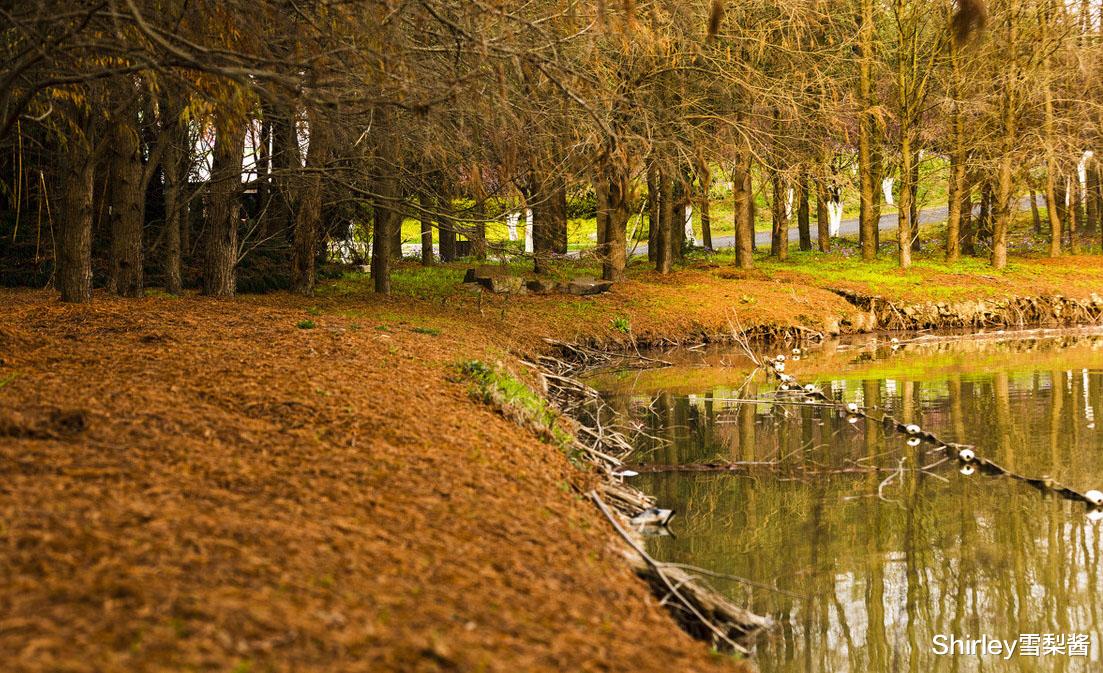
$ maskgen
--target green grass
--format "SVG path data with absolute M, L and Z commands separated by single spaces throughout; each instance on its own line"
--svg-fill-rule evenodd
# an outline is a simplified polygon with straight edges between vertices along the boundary
M 317 326 L 313 320 L 305 319 L 300 321 L 296 325 L 297 328 L 305 330 L 313 329 Z
M 15 372 L 0 378 L 0 388 L 4 388 L 6 386 L 11 384 L 18 378 L 19 374 Z
M 424 327 L 419 326 L 415 327 L 410 330 L 415 333 L 427 335 L 432 336 L 439 336 L 442 332 L 441 330 L 436 328 Z
M 542 438 L 558 446 L 573 462 L 579 459 L 573 438 L 558 425 L 558 414 L 546 400 L 509 372 L 478 360 L 472 360 L 460 364 L 460 371 L 472 384 L 471 394 L 481 401 L 494 407 L 520 425 L 533 431 Z
M 727 176 L 726 168 L 714 167 L 714 173 L 717 177 L 710 192 L 710 229 L 714 238 L 734 235 L 734 211 L 732 193 L 724 181 Z M 921 161 L 917 201 L 921 209 L 945 204 L 947 200 L 947 162 L 939 157 Z M 754 175 L 755 197 L 755 231 L 769 231 L 771 227 L 770 217 L 771 199 L 768 180 L 762 170 L 756 167 Z M 576 250 L 593 247 L 596 236 L 596 218 L 569 218 L 567 228 L 569 249 Z M 856 178 L 844 169 L 839 175 L 844 206 L 843 219 L 857 218 L 859 211 L 859 194 Z M 632 214 L 628 223 L 628 234 L 630 242 L 634 231 L 638 239 L 646 241 L 649 222 L 648 214 L 642 206 L 646 191 L 642 189 L 639 197 L 641 201 L 632 205 Z M 508 244 L 508 228 L 504 221 L 491 221 L 486 224 L 487 241 L 496 244 Z M 420 222 L 414 219 L 405 219 L 402 225 L 402 235 L 404 243 L 416 243 L 420 241 Z M 488 212 L 503 212 L 518 207 L 518 203 L 503 200 L 490 203 Z M 693 218 L 694 229 L 700 237 L 701 228 L 700 208 L 694 207 Z M 513 245 L 519 253 L 522 249 L 524 234 L 524 221 L 518 225 L 518 241 Z M 458 200 L 453 204 L 461 222 L 463 209 L 470 207 L 471 203 Z M 815 221 L 816 201 L 814 193 L 810 201 L 811 219 Z M 886 214 L 897 212 L 895 207 L 882 204 L 881 213 Z M 898 196 L 901 181 L 897 175 L 894 190 Z M 434 229 L 434 243 L 440 242 Z

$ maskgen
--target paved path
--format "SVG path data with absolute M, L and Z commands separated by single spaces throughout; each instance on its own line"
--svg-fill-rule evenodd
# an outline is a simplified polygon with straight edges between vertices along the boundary
M 921 225 L 943 222 L 948 218 L 948 205 L 930 207 L 920 210 L 918 219 Z M 898 226 L 898 213 L 882 214 L 879 221 L 879 230 L 884 231 L 895 230 Z M 841 220 L 839 235 L 843 236 L 857 233 L 859 229 L 859 217 Z M 717 250 L 734 247 L 734 236 L 713 236 L 713 247 Z M 771 242 L 771 231 L 760 231 L 755 234 L 756 248 L 769 247 Z M 403 245 L 403 255 L 420 255 L 420 244 L 407 244 Z M 648 251 L 647 243 L 641 241 L 634 249 L 633 256 L 645 256 Z M 799 241 L 799 230 L 796 226 L 789 228 L 789 241 Z M 811 224 L 811 235 L 814 246 L 816 239 L 816 225 L 814 220 Z M 1019 209 L 1029 208 L 1029 198 L 1024 198 L 1019 205 Z M 570 256 L 578 255 L 578 251 L 571 251 Z
M 937 223 L 948 219 L 948 207 L 945 205 L 926 208 L 919 212 L 919 224 Z M 843 236 L 857 233 L 859 229 L 859 217 L 841 220 L 839 235 Z M 880 216 L 879 227 L 881 231 L 894 230 L 898 227 L 898 213 L 890 213 Z M 734 235 L 726 236 L 713 236 L 713 248 L 717 250 L 734 247 Z M 755 235 L 755 243 L 758 248 L 769 248 L 771 241 L 771 231 L 757 231 Z M 641 242 L 636 248 L 634 255 L 646 255 L 648 251 L 648 246 L 646 242 Z M 789 228 L 789 241 L 799 241 L 799 230 L 796 226 Z M 810 226 L 812 240 L 814 246 L 817 237 L 816 224 L 813 220 Z

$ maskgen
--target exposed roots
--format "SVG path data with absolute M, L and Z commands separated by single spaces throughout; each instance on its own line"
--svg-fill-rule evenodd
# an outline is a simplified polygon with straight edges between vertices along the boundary
M 624 461 L 635 449 L 623 430 L 606 420 L 615 417 L 607 408 L 598 392 L 575 377 L 583 369 L 612 365 L 655 367 L 670 363 L 636 354 L 629 355 L 605 353 L 597 350 L 548 340 L 559 349 L 560 357 L 550 355 L 540 356 L 538 364 L 529 363 L 543 378 L 548 397 L 567 415 L 578 421 L 576 440 L 578 453 L 586 458 L 601 477 L 598 487 L 588 495 L 626 543 L 625 556 L 635 572 L 648 582 L 657 597 L 686 631 L 722 650 L 750 654 L 758 634 L 772 625 L 771 619 L 753 613 L 733 603 L 706 583 L 700 573 L 680 565 L 659 562 L 646 553 L 640 535 L 628 527 L 628 520 L 656 503 L 654 498 L 625 483 L 619 473 L 624 469 Z

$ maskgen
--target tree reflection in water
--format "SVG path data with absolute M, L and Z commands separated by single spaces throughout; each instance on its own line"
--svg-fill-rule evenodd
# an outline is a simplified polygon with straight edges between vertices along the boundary
M 1100 525 L 1089 521 L 1081 504 L 1043 495 L 1012 480 L 960 475 L 956 464 L 945 463 L 928 473 L 909 469 L 882 487 L 882 482 L 902 460 L 908 469 L 938 461 L 928 446 L 909 447 L 900 435 L 863 421 L 851 425 L 838 412 L 821 407 L 733 401 L 772 393 L 762 377 L 745 382 L 750 367 L 733 354 L 711 352 L 695 362 L 656 372 L 625 372 L 593 380 L 621 415 L 639 423 L 638 460 L 643 463 L 676 464 L 725 461 L 767 463 L 736 472 L 664 472 L 641 475 L 639 485 L 679 512 L 674 537 L 652 538 L 650 551 L 661 559 L 688 563 L 766 583 L 802 598 L 727 581 L 722 588 L 757 611 L 773 615 L 780 626 L 758 646 L 761 671 L 1099 671 L 1103 620 L 1100 603 Z M 976 445 L 977 452 L 1020 472 L 1050 476 L 1081 489 L 1103 488 L 1103 437 L 1093 418 L 1103 396 L 1103 338 L 1070 337 L 993 342 L 968 340 L 892 350 L 873 347 L 813 350 L 792 368 L 800 381 L 814 380 L 837 399 L 881 407 L 942 437 Z M 935 656 L 931 641 L 936 634 L 1014 639 L 1021 633 L 1090 634 L 1094 646 L 1089 657 Z

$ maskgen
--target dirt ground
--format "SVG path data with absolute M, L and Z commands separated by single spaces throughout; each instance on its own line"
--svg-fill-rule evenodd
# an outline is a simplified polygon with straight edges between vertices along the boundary
M 194 297 L 121 300 L 98 294 L 91 306 L 61 306 L 48 291 L 0 290 L 0 660 L 4 671 L 578 671 L 731 671 L 743 667 L 684 635 L 617 557 L 607 523 L 577 492 L 588 480 L 562 454 L 473 399 L 457 364 L 476 357 L 524 374 L 517 358 L 542 347 L 542 336 L 603 342 L 719 333 L 733 324 L 817 324 L 851 310 L 841 298 L 823 288 L 705 266 L 666 278 L 646 277 L 599 297 L 486 297 L 463 289 L 430 298 L 380 297 L 348 288 L 312 299 L 275 295 L 220 301 Z M 628 320 L 630 335 L 615 326 L 616 318 Z
M 507 357 L 510 338 L 473 320 L 459 330 L 460 311 L 443 312 L 450 324 L 437 335 L 411 330 L 440 317 L 433 307 L 413 301 L 365 299 L 364 305 L 340 308 L 360 316 L 314 315 L 315 329 L 297 328 L 313 304 L 285 296 L 224 302 L 195 298 L 124 301 L 100 296 L 88 307 L 62 306 L 47 292 L 0 291 L 0 602 L 0 656 L 5 671 L 645 671 L 734 669 L 681 632 L 610 550 L 611 533 L 595 511 L 569 487 L 586 479 L 561 454 L 472 399 L 454 364 L 465 358 Z

